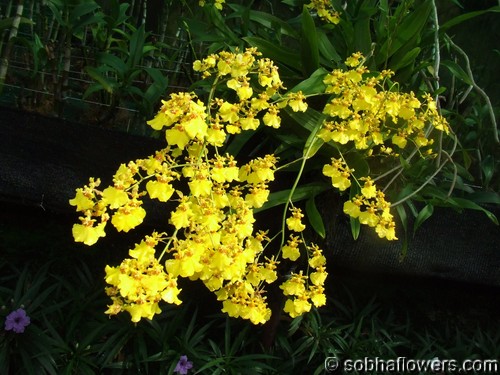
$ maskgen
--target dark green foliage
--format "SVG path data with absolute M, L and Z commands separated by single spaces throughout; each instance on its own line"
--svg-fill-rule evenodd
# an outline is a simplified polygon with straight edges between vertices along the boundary
M 0 228 L 1 249 L 0 265 L 0 362 L 7 374 L 172 374 L 181 355 L 186 355 L 195 367 L 189 374 L 274 374 L 297 373 L 324 374 L 324 358 L 334 356 L 340 359 L 356 359 L 368 357 L 391 359 L 401 356 L 414 359 L 449 358 L 458 360 L 476 358 L 499 358 L 500 332 L 495 304 L 495 291 L 477 287 L 458 288 L 419 280 L 381 281 L 372 276 L 347 275 L 332 270 L 327 290 L 329 297 L 326 307 L 294 320 L 282 316 L 272 343 L 268 349 L 263 349 L 261 339 L 268 326 L 254 326 L 247 322 L 225 317 L 211 306 L 207 307 L 198 291 L 186 284 L 180 298 L 192 301 L 179 306 L 162 305 L 163 311 L 154 321 L 143 320 L 135 326 L 124 313 L 109 319 L 104 313 L 108 300 L 104 293 L 103 266 L 117 257 L 104 247 L 89 250 L 75 247 L 68 238 L 66 221 L 42 211 L 13 210 L 13 206 L 3 206 L 2 213 L 11 220 L 2 220 Z M 22 305 L 32 320 L 22 335 L 3 330 L 5 315 Z M 184 293 L 197 295 L 198 299 L 183 298 Z

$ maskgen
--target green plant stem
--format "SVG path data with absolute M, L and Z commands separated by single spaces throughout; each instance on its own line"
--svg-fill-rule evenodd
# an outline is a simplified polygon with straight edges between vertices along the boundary
M 432 13 L 434 24 L 434 56 L 433 77 L 435 81 L 435 86 L 436 84 L 435 90 L 439 90 L 439 78 L 440 56 L 440 49 L 439 26 L 438 13 L 437 11 L 436 2 L 432 0 Z M 438 99 L 436 96 L 436 102 Z
M 472 87 L 482 96 L 486 103 L 491 120 L 492 126 L 492 133 L 495 143 L 500 144 L 496 120 L 492 105 L 489 97 L 482 88 L 478 86 L 474 79 L 468 56 L 460 47 L 453 42 L 451 38 L 445 35 L 447 41 L 455 50 L 461 54 L 465 61 L 466 65 L 465 67 L 468 75 L 472 83 Z
M 435 85 L 435 91 L 436 93 L 440 86 L 439 80 L 440 54 L 439 22 L 437 8 L 435 0 L 432 0 L 432 15 L 434 23 L 434 60 L 433 77 Z M 441 163 L 441 156 L 443 151 L 442 149 L 443 135 L 444 134 L 440 133 L 439 138 L 439 149 L 438 154 L 436 160 L 436 164 L 438 167 Z M 439 108 L 439 96 L 436 94 L 435 99 L 437 107 Z
M 180 229 L 175 229 L 174 233 L 170 237 L 162 252 L 158 258 L 159 261 L 161 261 L 161 260 L 165 254 L 168 250 L 171 244 L 175 237 L 176 238 L 177 238 L 177 234 L 179 230 Z
M 282 226 L 281 230 L 282 234 L 281 236 L 280 251 L 283 246 L 285 242 L 285 235 L 286 217 L 289 206 L 292 200 L 293 195 L 297 187 L 304 169 L 310 153 L 315 143 L 313 139 L 310 143 L 303 157 L 302 158 L 302 162 L 296 178 L 293 184 L 284 207 L 282 221 Z
M 450 154 L 449 154 L 444 151 L 443 152 L 447 157 L 447 159 L 443 161 L 432 175 L 428 177 L 424 183 L 418 188 L 414 191 L 405 197 L 391 204 L 391 207 L 394 207 L 405 202 L 422 190 L 426 185 L 430 183 L 433 179 L 442 169 L 449 161 L 453 162 L 451 156 L 454 152 L 458 143 L 457 137 L 455 135 L 454 140 L 454 145 Z M 454 187 L 455 183 L 453 180 L 452 184 L 452 188 Z M 448 198 L 451 194 L 451 189 L 448 193 Z
M 300 161 L 304 159 L 304 157 L 302 157 L 297 159 L 280 166 L 276 168 L 275 172 L 278 171 L 282 170 Z

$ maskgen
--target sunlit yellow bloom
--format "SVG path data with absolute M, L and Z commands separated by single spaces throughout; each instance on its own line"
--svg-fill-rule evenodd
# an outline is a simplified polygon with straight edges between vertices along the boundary
M 280 287 L 283 291 L 284 295 L 299 296 L 306 294 L 305 282 L 307 277 L 303 275 L 301 270 L 300 273 L 292 273 L 289 279 L 286 280 Z
M 357 52 L 348 57 L 345 62 L 348 67 L 357 67 L 362 59 L 363 57 L 361 53 L 359 52 Z
M 182 228 L 189 227 L 190 223 L 190 219 L 194 214 L 189 206 L 188 202 L 184 201 L 179 204 L 176 210 L 171 213 L 170 222 L 174 225 L 177 230 Z
M 82 189 L 83 188 L 79 188 L 76 190 L 76 194 L 75 198 L 71 199 L 69 202 L 71 205 L 76 206 L 76 210 L 79 211 L 83 211 L 94 208 L 94 203 L 92 199 L 90 198 L 93 194 L 91 192 L 87 192 Z
M 96 243 L 100 237 L 104 237 L 105 233 L 104 229 L 106 224 L 105 222 L 100 223 L 95 226 L 94 227 L 90 221 L 85 222 L 84 220 L 83 224 L 74 224 L 72 230 L 73 237 L 76 242 L 82 242 L 87 245 L 90 246 Z
M 182 127 L 173 127 L 175 128 L 168 129 L 165 133 L 166 139 L 168 144 L 170 145 L 179 147 L 180 150 L 184 149 L 189 142 L 190 138 L 187 133 L 186 133 Z
M 188 183 L 190 191 L 191 191 L 192 195 L 196 197 L 205 196 L 209 196 L 211 192 L 212 188 L 212 182 L 209 180 L 205 178 L 196 178 Z
M 313 285 L 320 286 L 318 285 L 323 285 L 325 281 L 328 274 L 325 270 L 323 266 L 320 266 L 316 272 L 312 272 L 309 276 L 311 281 Z
M 299 251 L 298 247 L 293 247 L 288 245 L 284 245 L 282 249 L 282 257 L 286 259 L 290 259 L 290 260 L 294 261 L 298 259 L 300 255 L 300 251 Z
M 266 93 L 262 93 L 257 97 L 258 98 L 254 97 L 251 99 L 251 108 L 256 111 L 260 111 L 269 108 L 270 104 L 269 103 L 269 97 Z
M 375 213 L 375 211 L 371 208 L 370 207 L 367 211 L 363 211 L 359 214 L 358 218 L 361 224 L 367 225 L 371 227 L 375 227 L 378 223 L 379 222 L 379 218 Z
M 119 207 L 123 206 L 129 202 L 129 197 L 127 193 L 122 189 L 118 189 L 114 187 L 109 187 L 104 190 L 102 194 L 102 198 L 109 204 L 110 208 L 115 209 L 119 208 Z
M 146 215 L 146 211 L 142 207 L 138 206 L 132 206 L 128 206 L 120 207 L 117 212 L 114 213 L 111 219 L 111 222 L 115 227 L 118 231 L 122 231 L 127 232 L 132 229 L 136 227 L 143 222 L 143 220 Z
M 170 199 L 173 194 L 175 190 L 169 182 L 163 182 L 158 180 L 156 181 L 149 181 L 146 185 L 146 189 L 150 197 L 154 199 L 155 198 L 162 202 L 166 202 Z
M 357 218 L 361 212 L 360 209 L 360 205 L 352 201 L 346 201 L 343 206 L 343 212 L 354 218 Z
M 407 139 L 404 137 L 400 135 L 394 135 L 392 138 L 392 143 L 396 145 L 400 148 L 405 148 L 407 143 Z
M 371 179 L 370 177 L 366 178 L 365 177 L 365 182 L 363 187 L 361 189 L 361 193 L 366 199 L 374 198 L 376 195 L 377 190 L 375 185 Z
M 290 95 L 291 97 L 289 101 L 288 100 L 288 105 L 291 107 L 294 112 L 305 112 L 307 109 L 307 104 L 305 101 L 305 97 L 302 92 L 303 91 L 297 91 L 299 92 Z
M 222 119 L 222 120 L 231 124 L 237 122 L 239 118 L 239 108 L 235 105 L 228 102 L 223 102 L 223 103 L 220 107 L 218 113 Z
M 321 267 L 326 265 L 326 259 L 319 248 L 315 245 L 311 245 L 311 247 L 314 251 L 308 262 L 311 267 L 315 269 L 317 269 Z
M 240 125 L 242 130 L 256 130 L 258 127 L 260 123 L 259 119 L 254 118 L 252 114 L 248 113 L 247 112 L 247 116 L 243 118 L 240 118 Z
M 326 303 L 326 296 L 324 292 L 324 288 L 320 285 L 316 286 L 316 285 L 309 289 L 309 296 L 315 307 L 320 307 L 325 305 Z
M 263 123 L 267 126 L 275 128 L 279 128 L 281 123 L 281 119 L 278 114 L 280 114 L 279 113 L 278 109 L 274 106 L 270 107 L 269 107 L 266 113 L 263 118 Z
M 350 176 L 350 172 L 351 172 L 348 168 L 343 165 L 346 164 L 333 158 L 332 164 L 324 165 L 322 171 L 325 176 L 331 177 L 332 186 L 336 187 L 341 191 L 345 190 L 351 186 Z
M 143 317 L 151 320 L 155 314 L 161 313 L 161 309 L 159 307 L 157 303 L 151 304 L 140 304 L 132 303 L 134 304 L 127 305 L 123 307 L 123 311 L 124 310 L 130 313 L 131 317 L 131 321 L 135 323 L 139 322 Z
M 258 208 L 262 207 L 267 201 L 270 193 L 271 192 L 267 189 L 265 184 L 261 184 L 254 187 L 250 188 L 250 193 L 245 196 L 245 200 L 251 207 Z
M 302 217 L 304 216 L 302 213 L 300 208 L 293 208 L 291 209 L 292 213 L 292 217 L 287 218 L 286 221 L 287 226 L 289 230 L 297 232 L 302 232 L 306 227 L 301 221 Z
M 388 240 L 397 240 L 395 229 L 395 225 L 393 221 L 380 220 L 380 222 L 376 225 L 375 230 L 379 237 L 381 238 L 385 238 Z

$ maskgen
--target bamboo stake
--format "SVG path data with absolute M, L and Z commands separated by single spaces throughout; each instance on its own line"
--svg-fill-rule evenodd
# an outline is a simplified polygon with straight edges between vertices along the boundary
M 24 0 L 19 0 L 17 7 L 16 14 L 14 18 L 5 50 L 2 58 L 2 62 L 0 68 L 0 94 L 3 89 L 8 69 L 9 65 L 9 60 L 12 49 L 14 43 L 14 39 L 17 35 L 21 19 L 23 12 L 24 4 L 23 6 Z
M 142 14 L 141 25 L 144 25 L 146 23 L 147 17 L 147 0 L 143 0 L 142 5 Z
M 0 56 L 3 55 L 4 41 L 6 39 L 9 32 L 9 30 L 7 29 L 5 29 L 2 34 L 2 37 L 0 43 Z M 4 12 L 5 18 L 9 18 L 12 11 L 12 0 L 10 0 L 6 7 L 5 14 Z

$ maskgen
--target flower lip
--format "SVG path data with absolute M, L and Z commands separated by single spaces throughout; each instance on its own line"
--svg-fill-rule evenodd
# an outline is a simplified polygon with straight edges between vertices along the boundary
M 6 317 L 5 324 L 5 330 L 11 330 L 17 333 L 23 333 L 25 329 L 31 322 L 29 316 L 27 316 L 26 311 L 22 308 L 20 308 L 14 311 L 13 311 Z

